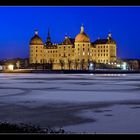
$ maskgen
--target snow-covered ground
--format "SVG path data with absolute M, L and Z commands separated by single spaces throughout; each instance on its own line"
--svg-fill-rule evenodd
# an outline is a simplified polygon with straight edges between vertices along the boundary
M 140 133 L 140 118 L 139 120 L 140 112 L 140 74 L 95 74 L 97 75 L 89 74 L 0 74 L 0 121 L 6 121 L 15 123 L 19 123 L 23 122 L 28 123 L 39 125 L 42 127 L 63 127 L 66 131 L 74 133 L 136 133 Z

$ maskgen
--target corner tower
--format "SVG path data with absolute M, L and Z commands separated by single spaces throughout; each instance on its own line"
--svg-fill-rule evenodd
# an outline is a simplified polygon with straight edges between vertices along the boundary
M 30 64 L 36 64 L 34 63 L 38 64 L 43 63 L 43 51 L 44 45 L 42 40 L 39 36 L 38 34 L 38 30 L 35 30 L 35 34 L 31 39 L 29 44 L 30 50 L 30 59 L 29 60 Z

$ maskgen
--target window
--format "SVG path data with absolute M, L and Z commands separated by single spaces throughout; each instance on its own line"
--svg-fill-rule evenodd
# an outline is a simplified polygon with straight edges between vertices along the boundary
M 83 48 L 83 52 L 85 49 L 86 48 Z

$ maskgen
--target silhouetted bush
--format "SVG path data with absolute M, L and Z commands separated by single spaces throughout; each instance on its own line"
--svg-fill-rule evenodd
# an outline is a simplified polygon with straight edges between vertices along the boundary
M 57 134 L 58 133 L 62 133 L 66 132 L 62 129 L 61 128 L 58 130 L 53 129 L 48 127 L 49 128 L 42 129 L 38 126 L 31 125 L 22 123 L 18 124 L 11 124 L 7 122 L 0 122 L 0 133 L 45 133 L 49 134 L 53 133 Z

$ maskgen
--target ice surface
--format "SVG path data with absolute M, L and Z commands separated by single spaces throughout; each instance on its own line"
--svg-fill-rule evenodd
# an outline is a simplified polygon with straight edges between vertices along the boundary
M 47 127 L 48 125 L 52 127 L 64 127 L 66 130 L 74 132 L 99 133 L 117 133 L 130 132 L 134 133 L 140 132 L 140 123 L 139 119 L 140 113 L 140 74 L 92 74 L 94 75 L 89 74 L 0 74 L 0 121 L 9 121 L 18 123 L 23 122 L 37 124 L 43 127 Z
M 64 127 L 65 130 L 70 131 L 71 131 L 72 129 L 73 133 L 78 133 L 82 132 L 87 133 L 140 133 L 140 124 L 139 117 L 138 117 L 140 114 L 140 108 L 138 109 L 132 109 L 130 105 L 114 105 L 116 106 L 108 107 L 104 109 L 103 108 L 96 112 L 95 110 L 90 110 L 80 111 L 82 112 L 77 115 L 87 118 L 92 118 L 96 119 L 96 122 L 85 123 L 77 125 L 67 126 L 69 127 Z

